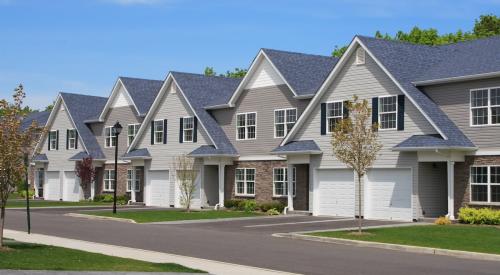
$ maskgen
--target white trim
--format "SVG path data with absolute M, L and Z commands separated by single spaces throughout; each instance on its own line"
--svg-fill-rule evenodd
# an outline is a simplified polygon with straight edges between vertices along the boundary
M 274 124 L 273 122 L 274 128 L 274 138 L 285 138 L 288 133 L 289 132 L 287 126 L 290 122 L 287 121 L 288 116 L 286 111 L 295 110 L 295 121 L 292 123 L 294 124 L 296 123 L 298 116 L 298 112 L 297 108 L 292 108 L 294 107 L 291 108 L 286 108 L 278 109 L 274 109 Z M 284 111 L 284 119 L 283 123 L 277 123 L 276 120 L 276 112 L 278 112 L 279 111 Z M 282 136 L 277 136 L 276 134 L 277 130 L 276 127 L 278 124 L 282 124 L 284 128 L 283 127 L 284 135 Z
M 328 104 L 335 103 L 341 103 L 341 114 L 340 119 L 343 119 L 344 113 L 344 101 L 340 100 L 335 100 L 333 101 L 329 101 L 325 102 L 326 109 L 325 120 L 326 118 L 325 124 L 326 122 L 326 133 L 329 134 L 333 133 L 334 132 L 330 131 L 329 123 L 329 119 L 332 118 L 339 118 L 336 116 L 329 116 L 329 111 Z
M 103 191 L 106 192 L 110 192 L 114 191 L 113 184 L 116 189 L 116 180 L 117 174 L 115 171 L 114 175 L 114 179 L 111 179 L 111 171 L 114 171 L 114 169 L 105 169 L 103 175 Z M 109 187 L 111 188 L 106 188 L 106 181 L 109 181 Z M 107 175 L 109 179 L 106 179 L 106 175 Z
M 257 112 L 243 112 L 241 113 L 236 113 L 235 116 L 235 118 L 236 134 L 235 138 L 237 141 L 256 140 L 257 138 Z M 248 125 L 247 120 L 248 122 L 248 115 L 250 114 L 255 114 L 255 123 L 254 125 Z M 245 119 L 245 125 L 243 126 L 238 126 L 238 116 L 240 115 L 244 115 Z M 248 127 L 250 127 L 253 126 L 255 129 L 255 135 L 253 138 L 249 138 L 248 136 L 249 130 L 248 132 Z M 238 130 L 240 128 L 244 128 L 245 132 L 245 138 L 241 139 L 240 140 Z
M 48 147 L 48 151 L 53 151 L 58 150 L 59 138 L 58 133 L 57 135 L 58 130 L 50 130 L 48 133 L 48 141 L 49 145 Z M 54 140 L 50 137 L 52 133 L 55 133 L 55 145 L 56 146 L 52 147 L 52 140 Z
M 356 49 L 355 62 L 356 65 L 364 65 L 366 61 L 366 55 L 364 49 L 361 47 L 360 47 Z
M 118 78 L 114 85 L 110 95 L 103 109 L 98 118 L 99 122 L 104 122 L 104 117 L 107 113 L 111 107 L 112 102 L 113 102 L 117 95 L 116 93 L 119 92 L 119 87 L 123 87 L 124 91 L 125 91 L 126 95 L 132 104 L 133 104 L 134 108 L 138 115 L 141 115 L 135 103 L 129 93 L 126 87 L 123 83 L 121 79 L 122 78 Z
M 238 197 L 255 197 L 257 172 L 256 168 L 248 167 L 243 167 L 241 168 L 236 168 L 235 170 L 234 177 L 234 188 L 235 196 Z M 253 194 L 251 194 L 247 193 L 248 186 L 247 183 L 247 170 L 253 170 L 254 172 L 254 180 L 249 182 L 253 182 Z M 236 178 L 237 174 L 236 171 L 238 170 L 243 170 L 243 186 L 244 192 L 242 193 L 238 193 L 238 181 Z
M 76 148 L 78 136 L 76 133 L 78 132 L 76 128 L 69 128 L 71 129 L 67 129 L 67 134 L 68 146 L 67 150 L 75 150 L 78 148 Z M 74 140 L 74 144 L 72 148 L 71 145 L 69 134 L 70 130 L 71 131 L 75 132 L 75 135 L 72 139 Z
M 496 86 L 494 87 L 490 87 L 480 88 L 470 89 L 469 92 L 469 126 L 472 127 L 496 127 L 500 126 L 500 122 L 495 124 L 492 123 L 492 108 L 496 108 L 500 107 L 500 105 L 492 105 L 491 100 L 491 90 L 495 89 L 499 89 L 500 92 L 500 86 Z M 486 91 L 487 93 L 487 105 L 483 106 L 479 106 L 473 107 L 472 104 L 472 93 L 477 91 Z M 487 110 L 487 124 L 480 124 L 474 125 L 473 122 L 472 110 L 475 109 L 483 109 L 486 108 Z
M 183 143 L 194 143 L 194 116 L 186 116 L 182 117 L 183 128 L 181 129 L 183 130 L 182 135 L 182 139 Z M 189 141 L 187 141 L 185 135 L 186 131 L 185 124 L 185 119 L 189 119 L 192 118 L 192 128 L 189 128 L 187 129 L 192 131 L 191 140 Z
M 469 196 L 469 202 L 477 205 L 478 204 L 486 205 L 499 204 L 500 202 L 500 201 L 496 202 L 492 202 L 491 199 L 491 185 L 500 186 L 500 183 L 492 183 L 491 180 L 491 168 L 494 167 L 499 167 L 500 169 L 500 165 L 471 165 L 469 168 L 469 185 L 470 189 Z M 487 201 L 473 201 L 472 198 L 472 186 L 475 185 L 486 186 L 487 188 L 486 197 L 487 195 Z M 476 183 L 472 182 L 472 168 L 486 168 L 486 174 L 487 182 L 485 183 Z
M 273 192 L 273 198 L 284 198 L 288 197 L 289 188 L 288 179 L 288 167 L 286 166 L 284 167 L 273 167 L 273 178 L 272 182 Z M 281 169 L 284 171 L 283 175 L 283 179 L 285 179 L 281 182 L 283 183 L 283 187 L 284 189 L 286 185 L 286 188 L 287 194 L 277 195 L 275 191 L 276 191 L 275 184 L 276 184 L 275 175 L 275 170 L 277 169 Z M 293 170 L 293 175 L 292 179 L 295 178 L 294 182 L 293 180 L 292 182 L 293 186 L 293 197 L 296 197 L 296 181 L 297 181 L 296 174 L 296 168 L 294 165 Z
M 416 86 L 422 86 L 426 85 L 439 84 L 462 81 L 479 79 L 486 78 L 490 78 L 498 76 L 500 76 L 500 71 L 496 71 L 498 72 L 493 72 L 477 74 L 468 75 L 452 77 L 436 79 L 427 80 L 411 82 Z
M 378 96 L 377 102 L 378 106 L 378 129 L 381 131 L 397 130 L 398 129 L 397 124 L 398 126 L 398 99 L 397 95 L 386 95 L 382 96 Z M 381 111 L 381 107 L 380 100 L 383 98 L 390 98 L 388 97 L 393 97 L 395 98 L 395 102 L 394 103 L 396 107 L 396 111 L 384 112 Z M 396 118 L 395 125 L 395 127 L 393 128 L 381 128 L 382 123 L 381 122 L 381 115 L 384 114 L 391 114 L 394 113 Z
M 380 62 L 368 49 L 361 41 L 358 37 L 355 37 L 344 54 L 342 56 L 326 79 L 318 90 L 318 91 L 299 118 L 292 130 L 281 143 L 282 146 L 288 143 L 297 134 L 298 130 L 308 117 L 322 98 L 327 89 L 335 78 L 340 72 L 343 67 L 352 54 L 356 45 L 361 45 L 375 62 L 383 71 L 410 100 L 414 105 L 445 140 L 449 139 L 436 125 L 426 113 L 421 108 L 399 83 Z
M 131 144 L 137 135 L 139 128 L 140 130 L 141 123 L 130 123 L 132 124 L 127 124 L 127 146 L 131 146 L 129 145 Z M 129 137 L 132 137 L 129 133 L 129 128 L 130 126 L 134 126 L 134 133 L 132 141 L 132 142 L 129 142 Z M 139 126 L 137 129 L 136 126 Z
M 500 155 L 500 148 L 480 148 L 473 152 L 467 153 L 467 155 L 485 156 L 488 155 Z
M 164 138 L 165 140 L 164 131 L 165 133 L 164 124 L 164 119 L 157 119 L 153 120 L 153 144 L 156 145 L 160 144 L 164 144 Z M 161 128 L 162 126 L 161 134 L 162 138 L 161 142 L 157 142 L 156 134 L 161 132 L 156 130 L 156 122 L 161 122 Z
M 286 157 L 275 156 L 271 155 L 246 155 L 248 156 L 243 156 L 238 158 L 238 161 L 257 161 L 274 160 L 286 160 Z
M 155 113 L 168 86 L 168 84 L 175 84 L 184 98 L 188 105 L 194 115 L 198 117 L 194 109 L 182 90 L 173 77 L 172 73 L 169 73 L 149 110 L 145 117 L 137 135 L 137 137 L 141 137 L 144 132 L 148 126 L 150 121 L 152 117 Z M 205 125 L 204 125 L 202 120 L 198 119 L 198 121 L 206 133 L 213 145 L 218 149 L 217 145 L 214 141 L 210 134 L 206 129 Z M 127 153 L 134 149 L 140 139 L 141 138 L 136 138 L 127 150 Z

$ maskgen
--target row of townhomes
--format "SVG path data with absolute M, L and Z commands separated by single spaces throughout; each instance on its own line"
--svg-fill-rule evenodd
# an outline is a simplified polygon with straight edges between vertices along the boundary
M 85 191 L 92 196 L 114 192 L 115 181 L 118 194 L 129 194 L 132 201 L 141 202 L 148 206 L 180 207 L 180 196 L 172 158 L 185 153 L 194 158 L 198 175 L 194 206 L 199 208 L 221 206 L 229 199 L 254 199 L 259 202 L 280 200 L 291 210 L 309 211 L 314 215 L 355 216 L 359 214 L 370 219 L 414 220 L 445 215 L 454 216 L 463 205 L 500 206 L 500 36 L 442 46 L 426 46 L 359 36 L 355 36 L 342 58 L 260 49 L 243 79 L 216 77 L 170 71 L 164 81 L 119 77 L 108 98 L 60 92 L 50 114 L 38 113 L 36 119 L 46 124 L 48 131 L 40 140 L 32 165 L 36 172 L 33 181 L 37 196 L 50 200 L 80 201 Z M 374 165 L 362 180 L 362 188 L 358 190 L 353 171 L 334 157 L 330 143 L 332 130 L 336 122 L 349 116 L 344 103 L 355 95 L 370 102 L 373 122 L 379 125 L 379 139 L 384 144 Z M 99 176 L 89 190 L 81 190 L 75 172 L 75 162 L 91 156 Z M 117 140 L 112 127 L 118 120 L 125 128 Z M 119 152 L 118 172 L 114 172 L 114 150 L 118 142 Z M 357 213 L 357 205 L 362 203 L 362 213 Z M 358 202 L 358 192 L 362 192 L 362 199 Z

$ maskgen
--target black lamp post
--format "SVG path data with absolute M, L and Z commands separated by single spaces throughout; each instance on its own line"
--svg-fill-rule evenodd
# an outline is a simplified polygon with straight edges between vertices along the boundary
M 118 138 L 123 128 L 121 124 L 117 121 L 113 127 L 115 138 L 115 158 L 114 175 L 115 179 L 114 180 L 114 191 L 113 214 L 116 214 L 117 190 L 117 186 L 118 176 L 117 172 L 118 160 Z

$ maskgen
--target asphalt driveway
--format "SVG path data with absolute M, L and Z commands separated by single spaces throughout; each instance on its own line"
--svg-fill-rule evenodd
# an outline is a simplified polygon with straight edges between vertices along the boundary
M 188 224 L 133 224 L 114 221 L 92 220 L 63 216 L 65 211 L 48 209 L 32 212 L 32 232 L 37 233 L 102 243 L 163 252 L 259 267 L 305 274 L 471 274 L 498 274 L 500 262 L 469 260 L 443 256 L 410 253 L 372 248 L 366 248 L 272 237 L 271 234 L 309 230 L 323 230 L 341 227 L 351 227 L 356 225 L 355 220 L 324 217 L 290 217 L 262 218 L 246 220 Z M 18 210 L 8 210 L 6 224 L 7 229 L 26 230 L 26 212 Z M 387 224 L 391 222 L 365 221 L 369 225 Z

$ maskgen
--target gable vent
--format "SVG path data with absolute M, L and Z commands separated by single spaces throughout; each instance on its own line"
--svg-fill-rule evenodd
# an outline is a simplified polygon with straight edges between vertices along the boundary
M 359 47 L 356 51 L 356 63 L 357 65 L 361 65 L 365 64 L 365 50 L 361 47 Z

